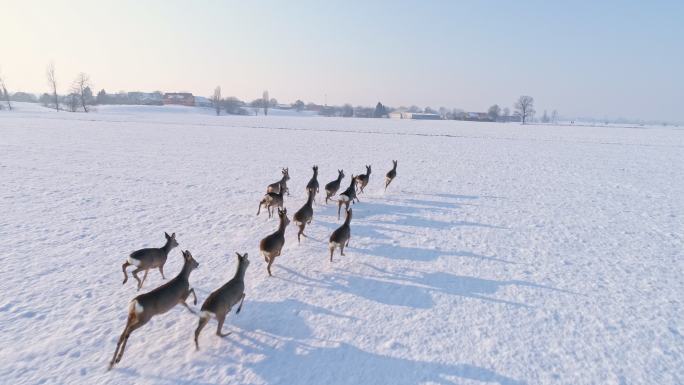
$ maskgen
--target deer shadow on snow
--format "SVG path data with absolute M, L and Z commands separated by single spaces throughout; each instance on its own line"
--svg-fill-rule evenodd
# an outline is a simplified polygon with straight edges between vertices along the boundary
M 352 385 L 365 384 L 415 384 L 428 382 L 444 384 L 457 384 L 463 379 L 506 385 L 523 385 L 525 382 L 510 378 L 485 368 L 467 364 L 442 364 L 387 356 L 365 351 L 345 343 L 337 343 L 332 347 L 318 347 L 295 341 L 289 341 L 267 358 L 257 362 L 245 364 L 267 383 L 292 385 L 307 384 L 348 384 Z
M 284 267 L 283 268 L 289 275 L 284 278 L 296 284 L 346 293 L 367 300 L 390 306 L 403 306 L 419 309 L 428 309 L 434 306 L 433 293 L 439 293 L 521 308 L 528 308 L 533 306 L 522 303 L 501 299 L 494 297 L 500 289 L 510 286 L 525 287 L 534 289 L 549 290 L 571 294 L 577 294 L 570 291 L 520 280 L 513 280 L 501 281 L 452 274 L 441 272 L 417 272 L 412 275 L 389 272 L 365 263 L 363 264 L 376 271 L 376 276 L 361 275 L 340 269 L 331 274 L 326 274 L 319 278 L 312 278 Z
M 522 385 L 526 382 L 508 377 L 486 368 L 468 364 L 444 364 L 400 358 L 365 351 L 344 342 L 323 341 L 314 337 L 305 317 L 307 313 L 338 318 L 342 321 L 358 321 L 358 319 L 297 300 L 288 299 L 277 302 L 254 301 L 247 304 L 251 308 L 240 319 L 234 318 L 234 326 L 241 329 L 230 342 L 246 352 L 259 354 L 260 359 L 244 361 L 238 359 L 235 363 L 250 369 L 266 383 L 287 385 L 314 384 L 414 384 L 426 382 L 445 384 L 458 384 L 462 379 L 505 385 Z M 227 358 L 224 351 L 214 353 L 219 362 Z M 212 347 L 208 346 L 203 353 L 211 354 Z M 220 350 L 230 349 L 224 345 Z

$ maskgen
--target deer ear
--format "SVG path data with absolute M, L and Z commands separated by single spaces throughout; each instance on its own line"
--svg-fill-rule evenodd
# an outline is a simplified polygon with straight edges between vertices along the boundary
M 243 256 L 244 259 L 248 259 L 248 253 L 245 253 Z
M 172 233 L 171 238 L 175 239 L 176 234 L 174 233 L 176 232 Z
M 165 238 L 168 239 L 171 237 L 167 234 L 169 233 L 164 232 Z

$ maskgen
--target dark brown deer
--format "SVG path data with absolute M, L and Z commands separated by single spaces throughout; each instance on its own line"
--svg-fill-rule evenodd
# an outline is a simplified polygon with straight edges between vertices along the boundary
M 130 303 L 128 309 L 128 317 L 126 326 L 120 337 L 113 357 L 109 365 L 109 370 L 117 363 L 119 363 L 123 355 L 126 345 L 131 333 L 145 324 L 154 316 L 166 313 L 178 304 L 185 306 L 190 312 L 195 313 L 185 302 L 188 296 L 192 294 L 194 298 L 193 302 L 196 306 L 197 300 L 194 289 L 190 288 L 189 281 L 190 273 L 200 265 L 197 262 L 192 256 L 188 250 L 182 252 L 184 260 L 184 264 L 180 273 L 168 282 L 161 286 L 149 292 L 136 296 Z
M 229 314 L 233 306 L 239 303 L 236 314 L 240 314 L 245 296 L 244 290 L 245 288 L 244 279 L 246 270 L 250 263 L 247 252 L 243 256 L 236 252 L 238 261 L 237 269 L 232 279 L 215 291 L 210 294 L 201 307 L 199 323 L 195 331 L 195 339 L 196 349 L 199 350 L 198 338 L 202 330 L 213 316 L 218 322 L 218 326 L 216 331 L 216 335 L 223 338 L 231 333 L 222 333 L 222 328 L 227 314 Z
M 280 220 L 279 226 L 276 232 L 273 233 L 264 238 L 260 242 L 260 251 L 267 263 L 267 269 L 269 276 L 272 276 L 271 267 L 276 257 L 280 256 L 285 240 L 284 234 L 286 228 L 290 222 L 289 218 L 287 216 L 287 209 L 278 209 L 278 213 Z
M 335 248 L 339 247 L 342 256 L 345 256 L 344 251 L 344 247 L 349 245 L 349 242 L 351 234 L 350 224 L 352 217 L 352 209 L 350 208 L 346 210 L 346 217 L 343 225 L 336 229 L 331 235 L 329 241 L 330 258 L 330 262 L 334 261 L 333 260 L 333 255 Z
M 163 268 L 166 262 L 169 252 L 174 248 L 178 246 L 174 233 L 170 236 L 165 232 L 166 244 L 160 248 L 149 248 L 138 250 L 130 254 L 126 261 L 122 264 L 122 269 L 124 276 L 123 284 L 127 283 L 128 277 L 126 269 L 132 265 L 137 268 L 131 273 L 138 283 L 137 288 L 139 290 L 141 289 L 149 271 L 147 270 L 154 268 L 158 268 L 163 279 L 165 279 Z M 144 275 L 142 281 L 138 278 L 137 273 L 144 270 Z
M 338 170 L 338 177 L 337 179 L 330 182 L 325 185 L 326 197 L 325 203 L 327 204 L 329 199 L 336 194 L 339 189 L 341 182 L 345 175 L 344 176 L 343 170 Z
M 270 192 L 266 193 L 260 202 L 259 205 L 258 211 L 256 215 L 258 216 L 260 214 L 260 210 L 262 206 L 267 208 L 270 219 L 272 216 L 272 207 L 279 208 L 283 207 L 283 190 L 277 193 Z
M 397 167 L 397 160 L 392 160 L 393 164 L 393 168 L 389 171 L 386 173 L 385 182 L 385 190 L 386 192 L 387 188 L 392 181 L 396 176 L 397 175 L 396 171 Z
M 357 175 L 355 179 L 358 187 L 359 187 L 360 193 L 363 193 L 366 186 L 368 184 L 371 173 L 371 167 L 370 165 L 366 165 L 366 174 L 363 174 Z
M 313 175 L 309 182 L 307 183 L 306 190 L 308 192 L 310 191 L 314 193 L 314 197 L 319 191 L 319 183 L 317 179 L 318 173 L 318 166 L 314 164 L 313 169 Z
M 281 172 L 283 176 L 280 180 L 271 184 L 267 188 L 267 193 L 286 193 L 289 197 L 289 190 L 286 182 L 290 179 L 289 172 L 289 168 L 282 168 Z
M 293 219 L 295 224 L 299 227 L 298 238 L 298 242 L 302 241 L 300 238 L 303 234 L 303 236 L 308 237 L 304 233 L 305 226 L 311 223 L 313 216 L 313 209 L 312 207 L 315 193 L 311 190 L 308 190 L 308 198 L 306 203 L 294 214 Z
M 339 194 L 338 201 L 338 221 L 340 218 L 340 211 L 343 204 L 345 205 L 345 211 L 349 208 L 350 203 L 354 203 L 354 200 L 358 201 L 356 193 L 355 184 L 356 182 L 353 174 L 351 177 L 351 182 L 348 188 L 343 192 Z

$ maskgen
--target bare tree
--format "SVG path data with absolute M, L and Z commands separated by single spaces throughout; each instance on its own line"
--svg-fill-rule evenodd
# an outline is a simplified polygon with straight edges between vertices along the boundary
M 527 119 L 528 118 L 533 116 L 535 112 L 534 107 L 534 99 L 530 96 L 523 96 L 518 97 L 520 98 L 515 102 L 514 107 L 516 111 L 516 114 L 520 115 L 522 120 L 522 124 L 525 124 Z
M 79 98 L 78 94 L 74 92 L 73 92 L 67 96 L 67 100 L 66 102 L 70 112 L 75 112 L 78 110 Z
M 9 110 L 12 110 L 12 106 L 10 101 L 10 97 L 8 92 L 6 88 L 5 82 L 3 77 L 1 73 L 0 75 L 0 96 L 4 96 L 5 99 Z
M 556 110 L 554 110 L 552 111 L 551 120 L 553 124 L 557 124 L 558 122 L 558 111 Z
M 506 122 L 510 121 L 510 109 L 507 107 L 506 106 L 503 110 L 504 121 Z
M 269 101 L 270 101 L 268 92 L 266 89 L 263 93 L 263 98 L 262 96 L 264 113 L 265 116 L 269 114 L 268 113 Z
M 48 84 L 52 93 L 53 99 L 54 104 L 57 111 L 60 111 L 59 98 L 57 92 L 57 84 L 55 72 L 55 67 L 52 61 L 48 66 L 46 72 Z
M 212 102 L 214 106 L 216 113 L 217 117 L 218 116 L 220 115 L 221 105 L 221 87 L 217 86 L 214 91 L 213 97 L 212 98 Z
M 549 123 L 551 119 L 550 118 L 548 115 L 546 110 L 545 109 L 542 117 L 541 120 L 544 123 Z
M 72 86 L 72 96 L 75 95 L 78 97 L 78 101 L 80 101 L 81 106 L 86 113 L 89 112 L 87 106 L 88 98 L 87 94 L 91 94 L 89 96 L 92 97 L 92 93 L 90 90 L 90 79 L 88 75 L 83 72 L 79 73 Z M 71 110 L 75 112 L 73 108 Z
M 300 112 L 304 110 L 305 108 L 305 106 L 304 102 L 298 99 L 293 105 L 296 111 Z
M 491 106 L 488 110 L 488 115 L 491 121 L 497 121 L 501 114 L 501 108 L 496 104 Z

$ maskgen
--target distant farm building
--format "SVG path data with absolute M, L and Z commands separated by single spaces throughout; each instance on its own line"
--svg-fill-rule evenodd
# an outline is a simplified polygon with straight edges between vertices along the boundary
M 426 120 L 440 120 L 442 119 L 440 115 L 435 113 L 414 113 L 411 115 L 411 119 Z
M 389 118 L 396 119 L 404 119 L 425 120 L 440 120 L 442 119 L 439 114 L 431 113 L 415 113 L 403 111 L 396 111 L 389 113 Z
M 195 106 L 195 97 L 190 93 L 165 93 L 163 99 L 163 105 L 178 105 L 191 106 Z
M 490 117 L 487 113 L 483 112 L 466 112 L 465 115 L 464 120 L 473 121 L 491 121 Z
M 128 102 L 132 104 L 143 105 L 162 105 L 163 101 L 162 94 L 159 92 L 148 93 L 144 92 L 128 92 L 127 94 Z
M 213 102 L 208 98 L 199 96 L 195 96 L 194 99 L 195 106 L 200 107 L 213 107 Z

